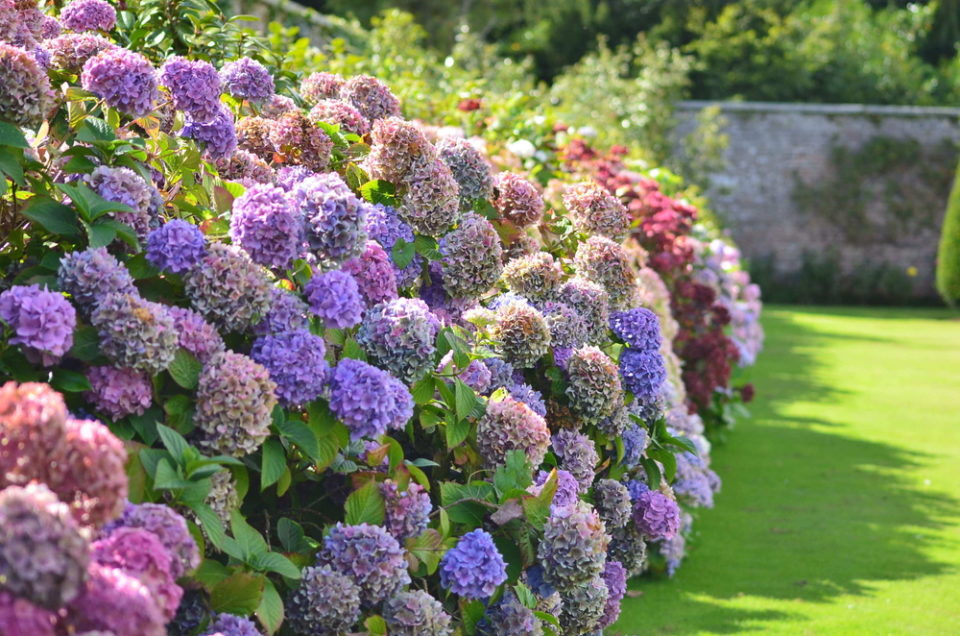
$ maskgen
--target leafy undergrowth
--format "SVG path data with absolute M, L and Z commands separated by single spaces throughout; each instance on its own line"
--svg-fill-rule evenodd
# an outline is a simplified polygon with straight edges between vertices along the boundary
M 622 617 L 611 633 L 624 635 L 762 632 L 766 634 L 960 634 L 960 320 L 946 310 L 765 308 L 766 352 L 752 372 L 761 399 L 752 406 L 753 416 L 731 433 L 731 443 L 715 449 L 714 465 L 725 481 L 716 509 L 702 514 L 687 566 L 670 581 L 643 581 L 633 586 L 644 598 L 625 598 Z

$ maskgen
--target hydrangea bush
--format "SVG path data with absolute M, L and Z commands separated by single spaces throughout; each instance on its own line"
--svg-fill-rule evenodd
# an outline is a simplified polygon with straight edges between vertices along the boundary
M 711 506 L 720 481 L 711 468 L 701 413 L 730 398 L 729 365 L 751 362 L 759 348 L 759 292 L 742 273 L 735 247 L 693 227 L 693 210 L 620 166 L 616 171 L 553 127 L 542 143 L 470 139 L 473 128 L 436 127 L 407 120 L 387 78 L 329 72 L 308 55 L 279 60 L 261 36 L 205 6 L 179 6 L 198 27 L 192 36 L 172 26 L 171 3 L 76 0 L 48 16 L 26 0 L 10 8 L 16 27 L 0 32 L 0 68 L 13 90 L 0 105 L 0 258 L 0 533 L 0 630 L 5 633 L 213 634 L 596 634 L 616 621 L 628 576 L 677 569 L 696 506 Z M 608 182 L 614 177 L 630 183 L 641 205 Z M 200 46 L 199 33 L 237 46 Z M 713 346 L 728 366 L 712 362 Z

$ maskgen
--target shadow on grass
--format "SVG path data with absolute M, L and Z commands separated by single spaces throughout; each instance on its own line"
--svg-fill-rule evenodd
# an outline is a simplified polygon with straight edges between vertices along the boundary
M 827 346 L 834 335 L 811 330 L 780 310 L 764 318 L 769 335 L 767 349 L 753 373 L 759 393 L 752 417 L 731 434 L 729 443 L 714 450 L 714 466 L 725 482 L 715 510 L 700 513 L 687 559 L 674 579 L 635 582 L 631 587 L 644 593 L 640 598 L 626 599 L 621 620 L 607 633 L 631 636 L 638 634 L 734 633 L 761 631 L 773 621 L 792 623 L 802 632 L 802 614 L 742 605 L 763 605 L 762 598 L 818 604 L 840 595 L 870 593 L 877 581 L 914 579 L 943 573 L 953 566 L 928 558 L 937 532 L 960 519 L 960 503 L 948 495 L 922 491 L 903 475 L 922 465 L 923 455 L 890 445 L 822 430 L 846 424 L 831 420 L 830 406 L 844 401 L 846 391 L 819 382 L 814 352 Z M 824 404 L 824 418 L 793 415 L 789 406 L 799 402 Z M 738 597 L 755 597 L 762 600 L 736 603 Z

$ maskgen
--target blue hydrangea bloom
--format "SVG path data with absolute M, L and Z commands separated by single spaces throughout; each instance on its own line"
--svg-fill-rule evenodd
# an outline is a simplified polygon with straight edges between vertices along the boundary
M 645 308 L 635 308 L 630 310 L 611 313 L 609 324 L 613 333 L 630 347 L 646 351 L 653 351 L 658 350 L 661 344 L 661 338 L 659 320 L 655 313 Z
M 151 231 L 147 237 L 146 250 L 146 258 L 153 265 L 159 269 L 173 273 L 182 273 L 186 271 L 202 259 L 205 254 L 205 238 L 198 227 L 180 219 L 174 219 Z
M 352 359 L 342 359 L 334 370 L 330 383 L 330 407 L 334 414 L 342 420 L 350 430 L 352 440 L 382 435 L 388 429 L 401 429 L 413 415 L 413 399 L 405 385 L 385 371 L 361 361 Z
M 318 398 L 326 383 L 329 371 L 329 366 L 324 357 L 325 347 L 323 339 L 304 330 L 298 330 L 258 338 L 252 348 L 251 357 L 265 367 L 270 373 L 270 378 L 277 384 L 276 395 L 282 403 L 289 406 L 304 404 Z
M 229 614 L 219 614 L 214 622 L 209 625 L 202 636 L 211 636 L 217 634 L 224 636 L 261 636 L 261 633 L 254 622 L 246 618 Z
M 473 599 L 485 599 L 490 597 L 507 578 L 505 561 L 494 543 L 492 536 L 482 529 L 476 529 L 462 536 L 455 547 L 448 551 L 441 560 L 440 566 L 441 586 L 460 596 Z
M 541 393 L 526 383 L 514 383 L 508 390 L 509 394 L 516 400 L 524 403 L 533 411 L 542 417 L 546 417 L 547 410 Z
M 648 439 L 647 431 L 642 427 L 632 421 L 624 430 L 621 436 L 624 448 L 624 457 L 621 463 L 628 468 L 632 468 L 639 465 L 642 454 L 646 447 Z
M 321 263 L 335 266 L 363 253 L 367 238 L 365 223 L 368 204 L 359 200 L 336 173 L 324 173 L 305 179 L 295 187 L 292 194 L 306 222 L 307 241 Z
M 643 351 L 636 349 L 626 348 L 621 351 L 619 363 L 619 368 L 624 387 L 639 399 L 647 399 L 656 396 L 660 391 L 666 379 L 666 370 L 663 358 L 659 351 Z
M 364 308 L 364 302 L 357 283 L 351 274 L 340 270 L 315 274 L 307 284 L 304 290 L 311 311 L 323 320 L 327 328 L 351 328 L 360 322 Z

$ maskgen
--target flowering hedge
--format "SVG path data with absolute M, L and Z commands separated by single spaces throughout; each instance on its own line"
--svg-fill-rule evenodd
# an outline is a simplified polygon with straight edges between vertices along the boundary
M 402 119 L 400 101 L 379 78 L 316 72 L 297 74 L 262 49 L 263 41 L 203 3 L 127 3 L 120 11 L 102 0 L 73 0 L 54 18 L 26 2 L 1 4 L 0 81 L 11 89 L 0 98 L 2 200 L 0 377 L 9 380 L 0 391 L 0 621 L 4 634 L 340 634 L 593 634 L 615 623 L 629 576 L 679 566 L 695 507 L 712 505 L 718 486 L 698 409 L 704 395 L 728 396 L 729 364 L 756 355 L 759 302 L 728 243 L 695 236 L 691 208 L 623 169 L 630 192 L 611 187 L 599 173 L 564 165 L 563 152 L 539 155 L 531 142 L 497 150 L 456 131 Z

